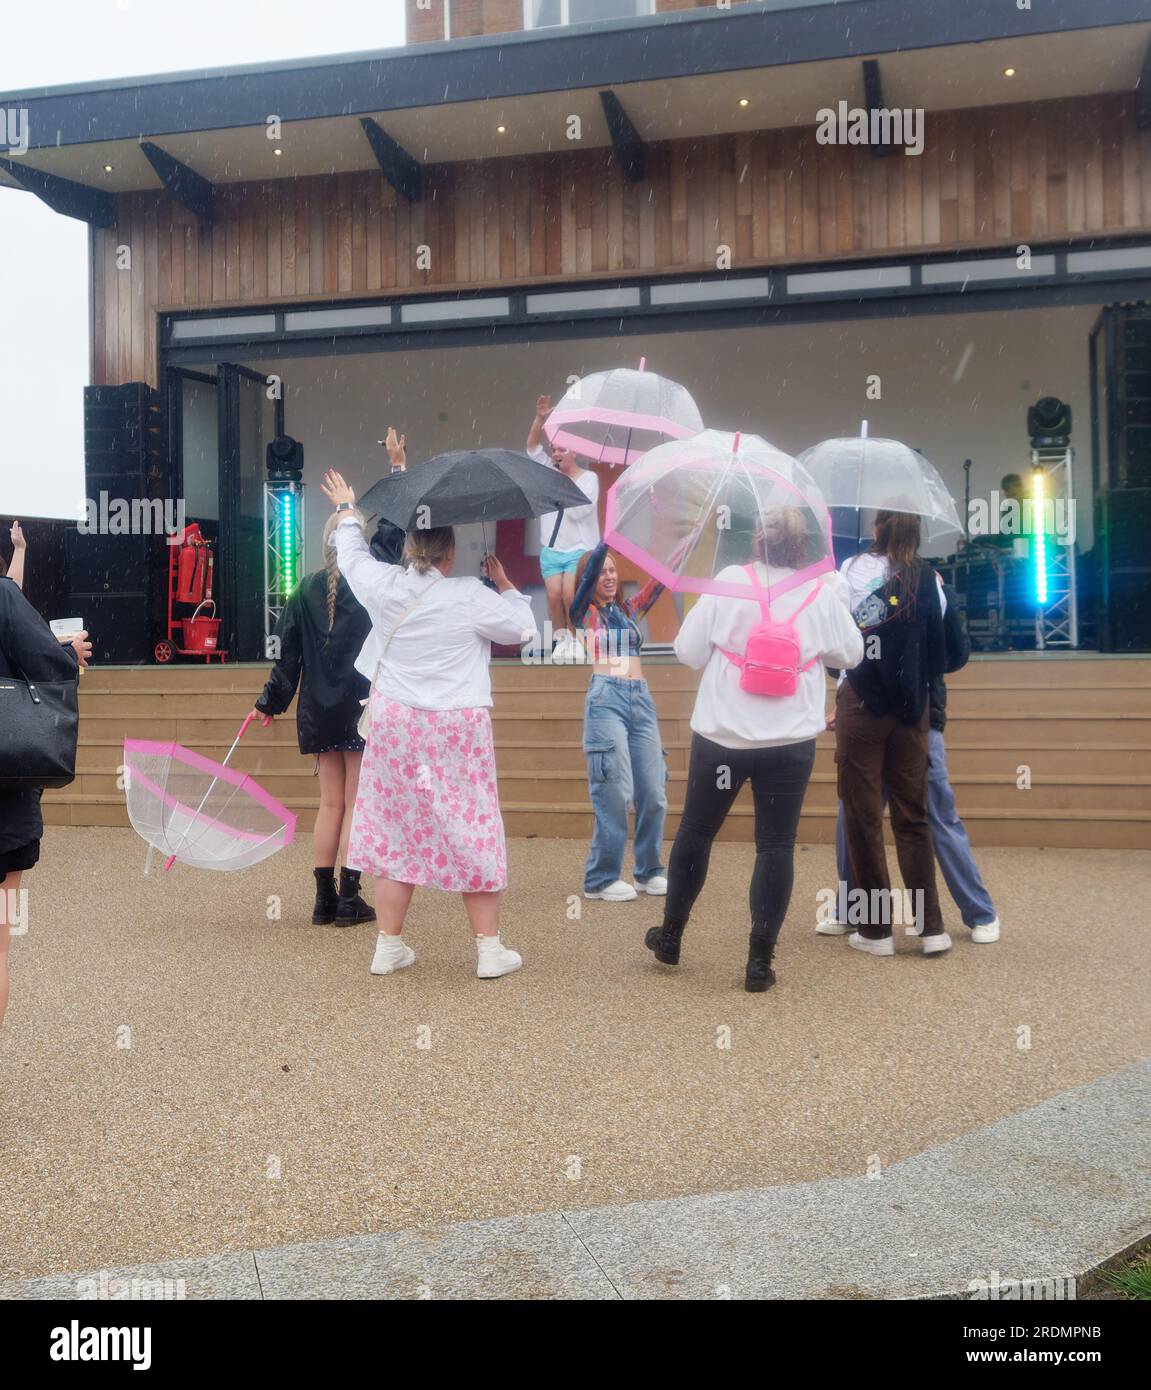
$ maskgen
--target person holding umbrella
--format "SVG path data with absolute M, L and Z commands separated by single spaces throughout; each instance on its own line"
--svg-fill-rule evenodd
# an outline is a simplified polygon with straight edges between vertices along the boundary
M 744 783 L 750 781 L 754 798 L 756 855 L 749 891 L 751 924 L 745 982 L 747 992 L 764 992 L 775 983 L 774 949 L 791 898 L 795 839 L 815 755 L 815 739 L 825 724 L 825 666 L 853 667 L 863 655 L 863 643 L 847 608 L 843 583 L 833 575 L 792 585 L 782 601 L 769 598 L 810 565 L 809 532 L 799 507 L 781 504 L 767 510 L 757 542 L 761 558 L 746 568 L 733 566 L 715 576 L 730 592 L 702 596 L 686 617 L 674 645 L 681 662 L 703 672 L 691 720 L 692 741 L 684 811 L 671 854 L 668 893 L 663 924 L 648 931 L 644 942 L 662 965 L 678 965 L 683 931 L 707 876 L 711 846 Z M 755 641 L 787 634 L 798 645 L 787 691 L 760 693 L 747 673 L 754 668 Z M 730 597 L 731 586 L 742 586 L 746 597 Z
M 496 593 L 476 578 L 452 577 L 456 543 L 451 525 L 436 523 L 451 514 L 451 501 L 415 501 L 431 525 L 406 527 L 405 568 L 374 560 L 364 535 L 353 490 L 335 470 L 328 472 L 320 486 L 339 516 L 333 535 L 339 569 L 371 619 L 378 657 L 367 712 L 367 741 L 352 821 L 348 858 L 351 864 L 380 878 L 375 900 L 381 926 L 370 972 L 381 976 L 412 965 L 417 957 L 402 935 L 405 919 L 417 885 L 460 893 L 477 943 L 477 976 L 491 979 L 519 969 L 523 958 L 500 941 L 500 896 L 506 885 L 506 844 L 499 804 L 491 723 L 490 643 L 522 643 L 535 637 L 530 602 L 513 588 L 496 556 L 485 556 L 484 569 Z M 378 485 L 382 512 L 397 525 L 399 486 Z M 450 481 L 454 471 L 431 462 L 416 469 L 431 487 Z M 480 506 L 474 487 L 463 488 L 469 505 Z
M 915 916 L 924 955 L 945 952 L 953 944 L 942 923 L 927 802 L 931 687 L 948 668 L 941 578 L 919 556 L 921 521 L 916 513 L 883 509 L 877 512 L 871 549 L 844 562 L 841 571 L 849 586 L 853 615 L 865 638 L 864 659 L 840 680 L 834 717 L 838 781 L 852 881 L 863 902 L 859 928 L 848 937 L 852 948 L 877 956 L 893 956 L 891 889 L 883 838 L 883 807 L 885 787 L 901 873 L 916 906 Z

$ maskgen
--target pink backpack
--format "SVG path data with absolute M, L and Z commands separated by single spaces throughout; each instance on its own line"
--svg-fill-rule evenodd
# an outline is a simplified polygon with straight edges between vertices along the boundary
M 789 620 L 773 621 L 770 610 L 770 598 L 758 597 L 763 620 L 749 634 L 743 655 L 724 650 L 724 655 L 734 664 L 741 668 L 740 689 L 746 692 L 764 696 L 785 697 L 796 694 L 798 686 L 798 675 L 816 664 L 818 656 L 800 667 L 800 640 L 794 624 L 797 617 L 815 598 L 820 588 L 818 582 Z M 754 565 L 745 567 L 759 596 L 765 592 L 760 584 Z

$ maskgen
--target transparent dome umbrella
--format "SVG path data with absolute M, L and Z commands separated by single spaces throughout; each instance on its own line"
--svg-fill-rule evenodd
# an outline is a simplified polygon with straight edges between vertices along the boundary
M 222 764 L 174 742 L 127 738 L 124 742 L 124 772 L 127 807 L 131 824 L 149 846 L 146 873 L 155 849 L 166 855 L 165 870 L 177 860 L 192 867 L 229 871 L 244 869 L 274 854 L 293 840 L 297 818 L 248 775 L 226 765 L 253 716 L 247 716 Z
M 802 538 L 794 569 L 770 571 L 770 590 L 773 597 L 834 568 L 829 516 L 819 491 L 799 462 L 757 437 L 708 430 L 688 439 L 657 446 L 628 468 L 610 488 L 607 499 L 605 537 L 607 543 L 673 591 L 747 598 L 753 594 L 744 576 L 717 577 L 731 566 L 743 566 L 762 558 L 761 539 L 768 525 L 787 512 Z
M 646 359 L 641 358 L 638 370 L 622 368 L 590 375 L 577 381 L 558 402 L 544 423 L 544 433 L 553 446 L 572 450 L 593 461 L 628 466 L 652 448 L 667 441 L 687 438 L 703 430 L 703 422 L 694 400 L 684 386 L 646 370 Z
M 810 473 L 830 509 L 834 535 L 857 540 L 870 535 L 876 510 L 887 510 L 910 513 L 919 516 L 924 546 L 964 533 L 955 503 L 937 470 L 923 455 L 899 441 L 862 434 L 858 437 L 830 438 L 800 453 L 799 462 Z

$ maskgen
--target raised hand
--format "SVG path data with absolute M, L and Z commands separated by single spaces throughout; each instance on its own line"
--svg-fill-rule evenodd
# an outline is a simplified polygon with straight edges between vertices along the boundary
M 406 469 L 406 435 L 397 436 L 394 427 L 389 426 L 386 433 L 385 444 L 393 469 L 398 471 Z
M 537 398 L 536 405 L 536 419 L 542 422 L 549 416 L 553 408 L 553 404 L 550 395 L 541 395 Z
M 345 503 L 355 505 L 355 491 L 347 484 L 337 470 L 330 469 L 325 474 L 321 482 L 321 490 L 333 507 L 339 506 Z
M 11 525 L 10 536 L 14 551 L 20 551 L 26 548 L 26 540 L 18 520 L 14 520 Z

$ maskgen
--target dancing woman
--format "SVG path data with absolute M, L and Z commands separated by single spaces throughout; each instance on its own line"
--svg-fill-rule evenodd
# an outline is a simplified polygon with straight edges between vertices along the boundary
M 652 580 L 630 600 L 620 597 L 617 563 L 603 542 L 579 559 L 570 619 L 591 660 L 593 671 L 585 702 L 583 741 L 595 827 L 584 871 L 584 897 L 614 902 L 635 900 L 638 890 L 661 896 L 668 891 L 661 851 L 667 807 L 667 770 L 656 711 L 647 681 L 643 677 L 641 654 L 643 639 L 637 623 L 661 595 L 664 587 Z M 635 800 L 635 887 L 621 876 L 628 837 L 628 805 Z

